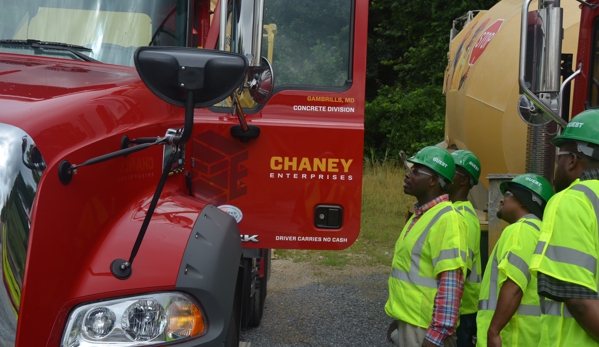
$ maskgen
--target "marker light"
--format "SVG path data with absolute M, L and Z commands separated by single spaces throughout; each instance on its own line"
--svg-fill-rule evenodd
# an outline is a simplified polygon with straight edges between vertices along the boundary
M 69 316 L 62 340 L 61 347 L 83 347 L 100 346 L 125 347 L 162 345 L 167 342 L 171 342 L 200 336 L 206 331 L 205 320 L 199 307 L 191 297 L 182 293 L 172 292 L 168 293 L 158 293 L 130 297 L 82 305 L 75 308 Z
M 168 338 L 173 340 L 197 335 L 202 333 L 205 329 L 203 318 L 197 307 L 188 301 L 181 300 L 177 300 L 172 302 L 168 308 L 167 313 L 169 319 L 166 333 Z

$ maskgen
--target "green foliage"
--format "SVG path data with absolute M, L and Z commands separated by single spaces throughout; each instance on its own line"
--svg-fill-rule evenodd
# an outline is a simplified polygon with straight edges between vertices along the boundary
M 448 1 L 434 0 L 421 1 L 407 0 L 371 0 L 369 14 L 369 40 L 366 94 L 365 139 L 366 151 L 375 153 L 378 158 L 387 154 L 394 158 L 400 150 L 404 150 L 408 155 L 425 146 L 443 141 L 445 105 L 445 100 L 442 90 L 444 71 L 447 64 L 447 54 L 449 47 L 449 34 L 453 21 L 470 10 L 485 10 L 493 6 L 498 0 L 452 0 Z
M 376 157 L 390 157 L 397 158 L 400 150 L 404 150 L 409 155 L 415 153 L 420 148 L 440 142 L 443 138 L 444 126 L 445 101 L 440 86 L 430 85 L 407 92 L 398 88 L 384 87 L 379 91 L 379 96 L 366 105 L 366 119 L 365 123 L 367 128 L 365 144 L 370 151 L 374 151 Z

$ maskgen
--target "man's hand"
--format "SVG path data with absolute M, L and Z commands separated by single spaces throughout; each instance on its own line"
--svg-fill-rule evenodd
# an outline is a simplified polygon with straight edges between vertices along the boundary
M 435 344 L 431 342 L 425 338 L 422 344 L 422 347 L 440 347 Z
M 398 328 L 398 321 L 394 319 L 390 325 L 388 329 L 387 335 L 387 339 L 389 342 L 393 342 L 393 340 L 391 338 L 391 336 L 392 332 Z
M 502 347 L 502 341 L 500 337 L 499 333 L 493 333 L 493 332 L 489 330 L 487 334 L 487 347 Z

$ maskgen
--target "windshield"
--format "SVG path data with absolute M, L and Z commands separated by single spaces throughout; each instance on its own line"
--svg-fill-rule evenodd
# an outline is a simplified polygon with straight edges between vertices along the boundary
M 0 40 L 35 40 L 80 46 L 89 48 L 77 50 L 87 56 L 105 63 L 133 66 L 133 54 L 138 47 L 151 45 L 168 46 L 185 46 L 186 40 L 187 15 L 185 11 L 187 0 L 26 0 L 22 1 L 0 0 Z M 51 48 L 28 44 L 24 42 L 14 43 L 4 43 L 0 43 L 0 52 L 55 56 L 80 60 L 76 55 L 67 50 L 62 50 L 58 47 Z M 180 4 L 178 12 L 176 4 Z

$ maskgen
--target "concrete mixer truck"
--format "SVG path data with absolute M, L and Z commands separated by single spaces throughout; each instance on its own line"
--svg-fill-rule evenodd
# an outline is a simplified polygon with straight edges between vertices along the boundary
M 487 250 L 492 249 L 505 225 L 495 217 L 499 199 L 498 183 L 517 174 L 534 171 L 551 180 L 553 175 L 555 148 L 548 142 L 571 117 L 587 107 L 597 107 L 599 98 L 597 79 L 599 72 L 595 54 L 599 51 L 595 37 L 598 24 L 595 19 L 599 14 L 596 1 L 560 1 L 541 2 L 540 10 L 535 10 L 539 5 L 536 1 L 502 0 L 487 11 L 472 12 L 454 22 L 456 28 L 452 30 L 444 86 L 446 101 L 445 139 L 439 145 L 451 150 L 466 149 L 473 151 L 481 159 L 482 170 L 480 183 L 471 192 L 471 198 L 481 221 L 481 256 L 486 259 Z M 521 55 L 518 46 L 525 41 Z

